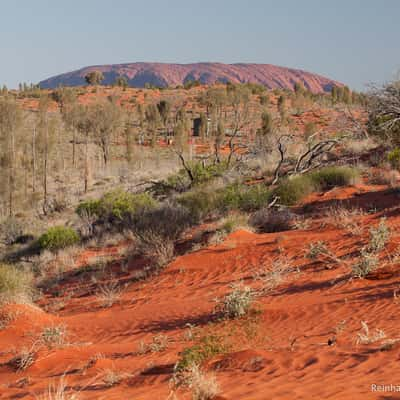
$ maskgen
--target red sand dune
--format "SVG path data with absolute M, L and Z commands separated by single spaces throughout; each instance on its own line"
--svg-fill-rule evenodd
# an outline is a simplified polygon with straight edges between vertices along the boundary
M 193 343 L 184 336 L 189 324 L 197 326 L 200 331 L 222 335 L 233 346 L 227 354 L 215 357 L 207 362 L 207 368 L 215 371 L 221 390 L 221 399 L 231 400 L 300 399 L 336 399 L 345 400 L 398 398 L 389 394 L 371 392 L 371 384 L 395 383 L 400 374 L 400 348 L 396 343 L 384 349 L 379 342 L 363 345 L 354 343 L 362 321 L 366 321 L 371 330 L 378 328 L 384 331 L 387 339 L 399 340 L 399 304 L 395 295 L 399 287 L 398 277 L 385 275 L 369 279 L 349 279 L 349 266 L 345 262 L 328 266 L 308 258 L 305 254 L 310 243 L 323 240 L 332 252 L 346 260 L 367 241 L 369 227 L 378 223 L 384 212 L 393 233 L 386 252 L 392 255 L 400 243 L 398 198 L 383 187 L 361 186 L 334 190 L 324 195 L 312 195 L 305 203 L 316 213 L 309 229 L 267 234 L 256 234 L 241 230 L 229 235 L 223 243 L 177 257 L 161 274 L 147 281 L 134 282 L 129 280 L 144 263 L 135 259 L 117 276 L 127 284 L 118 303 L 109 308 L 100 308 L 91 292 L 80 291 L 85 282 L 77 277 L 60 282 L 63 293 L 58 296 L 47 292 L 41 306 L 46 307 L 62 300 L 64 306 L 54 315 L 26 306 L 10 306 L 16 317 L 0 331 L 0 399 L 32 399 L 64 375 L 68 386 L 78 391 L 81 399 L 116 400 L 126 399 L 145 400 L 166 400 L 171 393 L 169 382 L 179 352 Z M 229 291 L 229 283 L 242 281 L 253 286 L 252 273 L 263 264 L 268 265 L 277 258 L 287 258 L 298 270 L 272 292 L 258 298 L 256 308 L 260 311 L 253 317 L 242 320 L 206 324 L 213 319 L 214 299 Z M 33 365 L 23 371 L 15 371 L 8 363 L 16 352 L 37 340 L 38 328 L 63 324 L 68 331 L 68 344 L 55 349 L 39 348 Z M 338 198 L 370 212 L 355 218 L 365 228 L 359 237 L 318 215 L 333 204 Z M 161 352 L 141 354 L 138 350 L 141 341 L 148 343 L 158 334 L 166 335 L 169 340 L 167 349 Z M 103 380 L 108 369 L 118 371 L 122 377 L 119 383 L 109 386 Z M 177 399 L 189 399 L 191 394 L 181 389 L 176 392 Z M 95 256 L 92 249 L 81 260 Z M 103 253 L 115 252 L 114 248 Z

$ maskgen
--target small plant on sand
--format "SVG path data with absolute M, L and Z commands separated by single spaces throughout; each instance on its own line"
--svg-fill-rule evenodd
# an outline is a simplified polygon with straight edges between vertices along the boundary
M 357 208 L 349 209 L 343 206 L 330 207 L 326 217 L 330 218 L 335 226 L 340 228 L 345 229 L 352 235 L 361 235 L 363 231 L 363 228 L 361 224 L 357 222 L 356 218 L 363 215 L 363 211 Z
M 240 318 L 248 313 L 252 304 L 254 300 L 255 294 L 253 290 L 249 287 L 242 284 L 234 284 L 230 286 L 232 290 L 226 295 L 221 299 L 217 299 L 216 312 L 221 313 L 224 318 L 232 319 L 236 318 Z
M 358 278 L 365 278 L 369 273 L 373 271 L 378 267 L 379 261 L 378 257 L 373 253 L 372 253 L 365 248 L 363 248 L 360 253 L 360 257 L 359 261 L 352 265 L 352 276 Z
M 111 281 L 111 282 L 100 285 L 96 296 L 98 301 L 101 305 L 103 307 L 110 307 L 118 301 L 120 300 L 122 294 L 121 289 L 117 282 L 113 281 Z
M 199 365 L 193 365 L 190 370 L 188 375 L 189 385 L 192 392 L 192 400 L 212 400 L 218 395 L 219 391 L 219 386 L 216 379 L 215 375 L 211 373 L 206 373 L 200 369 Z
M 179 352 L 180 358 L 174 368 L 174 377 L 177 383 L 183 383 L 182 376 L 189 371 L 192 367 L 196 365 L 200 366 L 205 361 L 219 354 L 225 354 L 228 348 L 221 337 L 214 335 L 209 335 L 201 338 L 198 343 L 186 348 L 180 353 Z
M 355 341 L 357 345 L 362 344 L 370 344 L 381 340 L 385 338 L 387 336 L 386 335 L 383 330 L 377 329 L 374 330 L 376 331 L 371 332 L 366 321 L 361 321 L 361 328 L 360 332 L 357 333 L 356 339 Z
M 104 383 L 107 387 L 111 387 L 120 383 L 124 378 L 128 376 L 128 374 L 126 374 L 122 373 L 114 368 L 104 369 L 102 376 L 102 379 Z
M 266 267 L 256 270 L 253 276 L 255 281 L 261 282 L 261 293 L 267 293 L 271 291 L 281 284 L 284 280 L 288 273 L 290 273 L 293 269 L 291 266 L 290 261 L 286 259 L 278 259 L 273 261 L 271 267 L 267 269 Z
M 36 358 L 36 354 L 31 347 L 31 349 L 26 348 L 22 348 L 7 364 L 17 371 L 23 371 L 29 368 L 34 363 Z
M 52 326 L 44 328 L 40 336 L 40 341 L 49 348 L 51 348 L 64 345 L 66 343 L 67 331 L 65 325 L 58 325 L 56 326 Z
M 249 224 L 255 228 L 260 232 L 270 233 L 273 232 L 278 232 L 290 230 L 293 228 L 294 219 L 294 215 L 287 209 L 277 210 L 269 208 L 263 208 L 252 215 L 249 220 Z
M 53 383 L 49 385 L 47 391 L 41 395 L 36 397 L 36 400 L 78 400 L 79 398 L 78 393 L 67 393 L 67 387 L 63 376 L 57 384 Z
M 68 227 L 60 226 L 56 226 L 48 229 L 48 231 L 41 236 L 38 240 L 38 245 L 41 250 L 45 250 L 56 251 L 76 244 L 79 242 L 80 238 L 77 232 L 73 229 Z
M 170 340 L 168 336 L 162 334 L 158 334 L 153 337 L 152 341 L 153 342 L 148 345 L 149 350 L 152 352 L 162 352 L 166 350 L 169 344 Z
M 31 273 L 12 265 L 0 264 L 0 304 L 11 303 L 30 303 L 32 300 L 34 295 L 33 282 L 33 278 Z
M 308 258 L 312 259 L 313 260 L 317 259 L 320 255 L 327 254 L 328 254 L 329 251 L 326 245 L 323 241 L 318 241 L 316 242 L 310 243 L 309 248 L 308 255 L 307 253 Z
M 379 224 L 376 228 L 371 226 L 370 233 L 370 240 L 368 246 L 368 250 L 375 253 L 380 251 L 384 248 L 388 241 L 390 236 L 390 231 L 386 223 L 386 219 L 382 217 Z

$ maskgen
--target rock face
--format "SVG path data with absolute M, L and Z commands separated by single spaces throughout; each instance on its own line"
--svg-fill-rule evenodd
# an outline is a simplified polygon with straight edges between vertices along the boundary
M 270 89 L 279 88 L 293 89 L 296 82 L 300 82 L 307 88 L 315 93 L 330 91 L 332 85 L 343 86 L 343 84 L 322 76 L 301 70 L 265 64 L 250 64 L 244 63 L 232 64 L 212 63 L 208 62 L 202 63 L 185 64 L 153 63 L 140 62 L 135 63 L 92 66 L 55 76 L 40 82 L 41 88 L 55 88 L 60 85 L 67 86 L 78 86 L 85 85 L 85 76 L 88 72 L 96 70 L 101 71 L 105 78 L 102 83 L 106 85 L 112 84 L 117 76 L 125 76 L 128 80 L 129 85 L 135 87 L 143 87 L 147 84 L 161 87 L 182 85 L 189 81 L 198 80 L 204 84 L 211 84 L 219 82 L 245 83 L 249 82 L 263 85 Z

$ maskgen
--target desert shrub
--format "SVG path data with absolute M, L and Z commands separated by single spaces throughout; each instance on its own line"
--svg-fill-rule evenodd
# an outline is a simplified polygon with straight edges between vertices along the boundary
M 326 190 L 335 186 L 344 186 L 352 184 L 356 181 L 359 175 L 357 170 L 349 167 L 325 167 L 318 170 L 302 175 L 298 175 L 284 179 L 273 192 L 273 195 L 279 197 L 279 203 L 286 205 L 294 205 L 300 201 L 306 196 L 315 191 L 322 190 Z
M 396 148 L 394 149 L 388 153 L 387 158 L 392 168 L 396 169 L 400 169 L 400 148 Z
M 87 200 L 82 202 L 81 202 L 76 209 L 76 213 L 81 217 L 85 215 L 99 215 L 100 213 L 101 205 L 101 201 L 99 200 Z
M 257 210 L 265 206 L 268 202 L 270 198 L 270 190 L 264 185 L 255 185 L 249 186 L 238 184 L 236 183 L 228 186 L 218 191 L 218 208 L 224 211 L 234 210 L 249 211 Z
M 218 197 L 215 191 L 208 190 L 204 188 L 197 188 L 181 195 L 177 198 L 177 202 L 188 210 L 191 216 L 194 220 L 198 222 L 206 218 L 212 214 L 218 211 Z
M 374 254 L 368 251 L 367 249 L 363 248 L 360 255 L 360 260 L 356 263 L 352 265 L 352 276 L 358 278 L 365 278 L 369 273 L 373 271 L 378 267 L 379 261 L 378 257 Z
M 291 178 L 287 178 L 281 182 L 273 192 L 273 196 L 279 198 L 279 203 L 285 205 L 293 205 L 301 201 L 304 197 L 308 195 L 317 189 L 315 183 L 311 177 L 307 175 L 299 175 Z
M 198 365 L 194 365 L 189 372 L 189 386 L 192 391 L 192 400 L 212 400 L 217 396 L 219 392 L 219 387 L 215 375 L 210 373 L 206 373 L 201 370 Z
M 219 354 L 224 354 L 227 350 L 227 346 L 223 342 L 219 336 L 213 335 L 209 335 L 201 338 L 198 343 L 190 347 L 186 348 L 179 354 L 180 358 L 176 364 L 174 369 L 175 373 L 179 373 L 187 371 L 191 368 L 196 365 L 201 365 L 204 361 L 213 357 Z
M 221 224 L 219 229 L 223 232 L 229 234 L 240 228 L 249 229 L 249 227 L 247 223 L 248 219 L 247 215 L 245 214 L 234 213 L 234 214 L 229 215 L 221 220 Z
M 144 209 L 148 209 L 156 206 L 156 202 L 149 194 L 145 193 L 134 194 L 120 190 L 115 190 L 104 195 L 100 201 L 100 212 L 105 214 L 110 219 L 122 220 L 125 216 L 134 214 L 134 213 Z
M 11 217 L 1 223 L 0 228 L 1 235 L 3 243 L 7 245 L 11 245 L 17 243 L 19 238 L 23 236 L 24 230 L 22 223 L 15 218 Z
M 192 225 L 193 220 L 188 210 L 179 204 L 166 203 L 156 208 L 137 213 L 131 220 L 130 228 L 137 237 L 141 238 L 150 233 L 157 234 L 166 239 L 177 240 L 186 228 Z
M 325 167 L 321 169 L 310 173 L 310 177 L 314 182 L 316 187 L 321 190 L 326 190 L 336 186 L 345 186 L 356 183 L 355 182 L 359 176 L 357 169 L 346 167 Z
M 158 266 L 162 266 L 168 262 L 173 257 L 174 251 L 174 243 L 188 227 L 192 225 L 193 219 L 189 211 L 185 208 L 177 204 L 171 204 L 167 203 L 157 208 L 148 210 L 135 214 L 130 222 L 129 227 L 132 231 L 139 241 L 139 247 L 143 254 L 152 257 Z
M 50 227 L 44 234 L 42 234 L 38 240 L 38 245 L 41 250 L 45 250 L 56 251 L 73 245 L 79 242 L 80 238 L 77 232 L 73 229 L 68 227 L 60 226 Z
M 289 210 L 285 209 L 280 210 L 276 210 L 269 208 L 263 208 L 250 216 L 249 220 L 249 224 L 260 232 L 266 232 L 264 233 L 286 231 L 292 229 L 294 225 L 294 215 Z
M 376 228 L 371 226 L 370 231 L 370 240 L 368 246 L 368 250 L 375 253 L 381 251 L 385 246 L 390 236 L 390 232 L 388 227 L 386 223 L 386 219 L 382 217 L 379 224 Z
M 179 192 L 185 191 L 192 185 L 198 185 L 203 184 L 223 175 L 226 171 L 228 167 L 227 163 L 223 162 L 219 163 L 206 165 L 200 162 L 189 162 L 188 167 L 193 177 L 193 181 L 191 181 L 188 175 L 188 172 L 184 169 L 179 170 L 176 174 L 170 176 L 166 179 L 164 187 L 173 189 Z
M 75 211 L 79 216 L 92 215 L 96 215 L 99 220 L 112 222 L 121 222 L 124 218 L 142 210 L 151 208 L 156 206 L 157 202 L 153 199 L 151 195 L 145 193 L 133 194 L 119 189 L 103 194 L 102 199 L 96 200 L 90 200 L 80 203 Z
M 223 317 L 232 319 L 235 318 L 239 318 L 247 314 L 250 309 L 252 303 L 255 295 L 253 291 L 250 287 L 241 285 L 231 285 L 232 291 L 227 294 L 224 298 L 218 300 L 216 308 L 216 312 L 221 313 Z
M 0 304 L 9 303 L 27 303 L 31 302 L 34 295 L 34 292 L 32 280 L 33 279 L 32 274 L 16 267 L 11 265 L 0 264 Z

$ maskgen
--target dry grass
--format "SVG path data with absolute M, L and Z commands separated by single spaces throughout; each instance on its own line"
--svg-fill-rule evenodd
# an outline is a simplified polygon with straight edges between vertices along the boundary
M 273 290 L 277 287 L 286 279 L 287 275 L 293 271 L 293 268 L 291 264 L 291 261 L 285 258 L 279 258 L 271 263 L 271 265 L 265 265 L 261 268 L 255 271 L 253 275 L 254 280 L 261 283 L 261 293 L 267 293 Z
M 40 342 L 49 348 L 59 347 L 65 345 L 67 342 L 67 328 L 63 325 L 57 325 L 55 326 L 45 327 L 41 333 L 40 338 Z
M 206 373 L 201 370 L 197 365 L 191 367 L 189 374 L 189 386 L 192 392 L 192 400 L 211 400 L 215 398 L 219 394 L 220 390 L 215 375 L 210 373 Z
M 36 354 L 33 349 L 34 348 L 23 348 L 10 360 L 9 360 L 7 364 L 17 371 L 23 371 L 29 368 L 34 363 L 36 358 Z
M 357 345 L 364 344 L 370 344 L 375 342 L 380 341 L 386 337 L 386 335 L 383 330 L 377 329 L 376 329 L 372 332 L 369 328 L 367 322 L 363 321 L 361 321 L 361 327 L 362 325 L 361 331 L 357 333 L 356 337 L 355 342 Z
M 99 302 L 102 307 L 110 307 L 120 300 L 122 293 L 122 291 L 119 285 L 116 281 L 112 281 L 99 286 L 98 292 L 96 296 L 97 301 Z
M 347 230 L 350 234 L 355 235 L 361 235 L 363 232 L 363 227 L 357 219 L 365 215 L 365 214 L 361 209 L 357 208 L 349 209 L 343 206 L 339 205 L 330 208 L 327 213 L 327 217 L 331 222 L 335 226 Z
M 62 377 L 59 382 L 58 384 L 53 384 L 55 383 L 49 385 L 47 391 L 43 394 L 39 396 L 35 396 L 37 400 L 76 400 L 80 399 L 78 393 L 68 393 L 67 390 L 67 386 L 65 382 L 64 377 Z
M 122 380 L 130 376 L 130 374 L 124 373 L 115 369 L 116 368 L 108 368 L 110 369 L 105 369 L 102 373 L 102 380 L 106 386 L 111 387 L 118 384 L 122 382 Z

